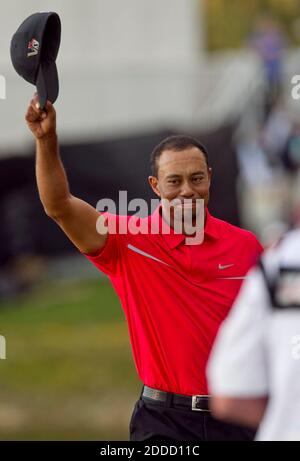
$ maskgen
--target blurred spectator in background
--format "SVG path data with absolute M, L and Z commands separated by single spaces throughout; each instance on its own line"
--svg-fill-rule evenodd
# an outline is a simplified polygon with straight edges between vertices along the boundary
M 265 110 L 265 115 L 267 116 L 272 106 L 281 94 L 282 86 L 282 60 L 286 41 L 285 36 L 279 24 L 274 17 L 269 14 L 264 14 L 263 16 L 259 17 L 254 27 L 254 30 L 249 41 L 250 44 L 258 54 L 261 59 L 264 71 L 266 83 Z
M 235 141 L 239 171 L 238 187 L 239 193 L 241 218 L 243 226 L 252 229 L 260 238 L 266 249 L 276 243 L 287 230 L 299 222 L 300 216 L 300 117 L 289 109 L 283 97 L 279 97 L 272 107 L 263 123 L 258 114 L 252 111 L 250 106 L 239 121 L 235 135 Z
M 289 187 L 286 175 L 282 165 L 281 156 L 288 138 L 286 133 L 287 129 L 277 130 L 276 135 L 277 143 L 266 143 L 266 125 L 260 126 L 258 122 L 249 126 L 249 122 L 242 119 L 236 131 L 235 141 L 239 171 L 239 177 L 237 182 L 240 212 L 242 224 L 256 232 L 260 237 L 264 247 L 268 247 L 278 240 L 287 229 L 290 218 Z M 271 139 L 271 128 L 267 127 L 268 133 Z M 273 123 L 272 130 L 276 129 Z
M 300 120 L 294 121 L 294 123 L 288 139 L 286 145 L 286 147 L 283 153 L 283 161 L 286 168 L 292 175 L 298 172 L 300 167 Z
M 296 225 L 300 225 L 300 120 L 296 120 L 293 125 L 290 135 L 286 143 L 282 158 L 285 169 L 287 173 L 290 186 L 291 196 L 290 198 L 292 206 L 292 220 Z
M 268 158 L 270 165 L 275 168 L 282 168 L 282 155 L 290 135 L 292 131 L 293 121 L 292 117 L 281 97 L 274 103 L 262 127 L 261 138 L 261 144 Z

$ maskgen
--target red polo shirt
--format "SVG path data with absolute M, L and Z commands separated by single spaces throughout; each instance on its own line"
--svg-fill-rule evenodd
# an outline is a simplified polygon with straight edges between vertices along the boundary
M 203 244 L 185 245 L 185 235 L 175 233 L 162 218 L 159 205 L 152 215 L 142 218 L 104 214 L 108 217 L 109 229 L 112 215 L 119 223 L 128 223 L 130 218 L 135 220 L 136 225 L 149 225 L 167 226 L 171 234 L 157 233 L 109 233 L 106 244 L 99 254 L 91 256 L 85 255 L 97 268 L 108 275 L 120 299 L 127 320 L 133 355 L 138 375 L 144 384 L 153 388 L 176 393 L 190 395 L 208 393 L 205 372 L 207 360 L 218 329 L 230 309 L 248 270 L 255 263 L 262 248 L 255 236 L 250 232 L 213 217 L 206 210 L 207 216 Z

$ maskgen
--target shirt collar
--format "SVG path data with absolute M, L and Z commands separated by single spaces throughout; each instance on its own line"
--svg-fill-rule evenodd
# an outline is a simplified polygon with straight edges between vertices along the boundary
M 149 218 L 155 222 L 156 226 L 159 226 L 159 232 L 164 238 L 170 248 L 173 249 L 183 242 L 187 236 L 183 234 L 176 234 L 173 228 L 169 226 L 167 222 L 162 218 L 161 213 L 161 209 L 162 205 L 160 203 Z M 209 212 L 206 206 L 206 221 L 204 231 L 204 240 L 208 237 L 215 239 L 220 239 L 220 231 L 217 219 L 212 216 Z M 161 232 L 163 228 L 166 232 Z

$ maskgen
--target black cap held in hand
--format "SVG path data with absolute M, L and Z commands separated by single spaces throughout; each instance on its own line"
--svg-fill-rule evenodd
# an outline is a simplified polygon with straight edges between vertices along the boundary
M 34 13 L 24 21 L 22 23 L 12 38 L 10 50 L 12 63 L 17 73 L 23 77 L 26 81 L 36 85 L 38 95 L 41 109 L 45 107 L 46 101 L 48 100 L 54 103 L 58 97 L 59 89 L 58 75 L 55 61 L 57 57 L 59 49 L 61 36 L 61 23 L 58 14 L 54 12 Z

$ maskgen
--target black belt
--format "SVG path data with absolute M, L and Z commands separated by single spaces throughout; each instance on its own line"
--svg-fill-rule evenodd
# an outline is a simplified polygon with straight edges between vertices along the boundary
M 146 400 L 150 400 L 159 404 L 166 403 L 168 399 L 170 406 L 186 407 L 194 411 L 210 412 L 210 408 L 209 404 L 210 400 L 210 396 L 206 395 L 197 395 L 189 396 L 162 391 L 151 388 L 147 386 L 144 386 L 142 394 L 142 398 Z

